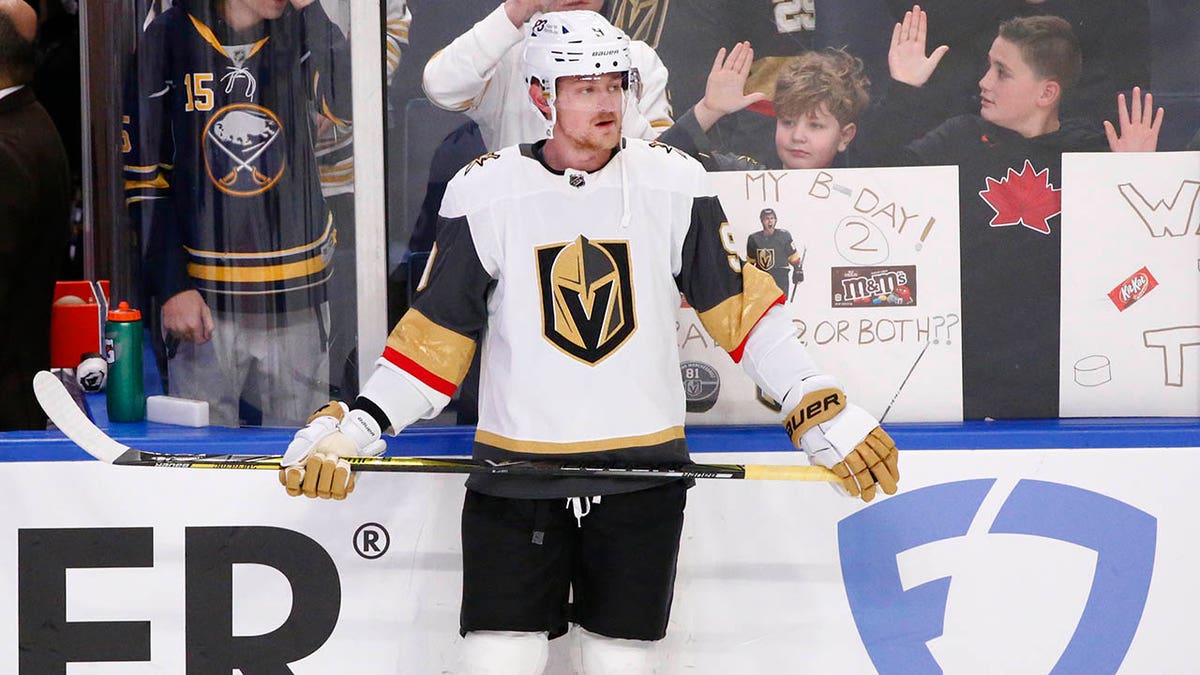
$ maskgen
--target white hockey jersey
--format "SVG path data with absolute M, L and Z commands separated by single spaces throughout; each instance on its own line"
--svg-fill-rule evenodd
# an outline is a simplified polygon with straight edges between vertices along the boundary
M 386 396 L 375 396 L 383 382 L 403 376 L 440 410 L 466 373 L 478 341 L 482 341 L 479 419 L 474 454 L 481 459 L 569 458 L 574 460 L 645 464 L 688 461 L 684 439 L 685 397 L 680 376 L 675 320 L 682 292 L 717 342 L 738 359 L 750 329 L 782 296 L 771 277 L 750 265 L 743 270 L 720 205 L 699 162 L 664 144 L 627 139 L 609 162 L 596 172 L 550 170 L 540 159 L 541 144 L 510 147 L 481 157 L 465 166 L 449 183 L 440 216 L 437 241 L 411 308 L 392 332 L 379 368 L 362 393 L 389 413 Z M 604 479 L 524 479 L 496 476 L 471 476 L 469 488 L 507 497 L 550 497 L 601 494 L 648 487 L 639 481 Z
M 522 42 L 527 30 L 514 27 L 502 5 L 428 60 L 423 75 L 423 88 L 429 100 L 443 109 L 465 112 L 479 125 L 486 148 L 492 150 L 522 143 L 530 143 L 545 137 L 545 127 L 528 98 L 528 87 L 522 74 Z M 672 124 L 671 111 L 667 93 L 667 69 L 652 48 L 642 41 L 630 41 L 630 57 L 641 79 L 640 96 L 630 96 L 626 104 L 622 132 L 627 137 L 652 139 Z

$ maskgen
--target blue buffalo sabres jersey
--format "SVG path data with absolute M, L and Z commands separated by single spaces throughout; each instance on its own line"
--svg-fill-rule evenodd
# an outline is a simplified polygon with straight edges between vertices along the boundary
M 126 198 L 134 224 L 147 236 L 147 268 L 152 291 L 163 301 L 180 292 L 196 287 L 215 307 L 257 309 L 303 306 L 320 300 L 328 276 L 336 232 L 323 200 L 309 129 L 309 111 L 314 109 L 335 125 L 346 127 L 350 102 L 347 43 L 316 2 L 299 11 L 287 5 L 279 18 L 264 21 L 245 31 L 236 31 L 217 14 L 215 0 L 184 0 L 158 15 L 147 27 L 138 48 L 137 69 L 127 93 L 123 140 Z

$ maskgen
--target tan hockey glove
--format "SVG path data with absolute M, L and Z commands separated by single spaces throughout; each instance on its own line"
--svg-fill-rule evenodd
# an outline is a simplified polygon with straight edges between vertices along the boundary
M 354 490 L 355 478 L 345 457 L 379 455 L 387 448 L 377 423 L 368 413 L 360 410 L 351 410 L 342 402 L 332 401 L 308 418 L 307 425 L 296 433 L 281 461 L 280 480 L 289 495 L 339 499 L 343 499 Z
M 845 394 L 831 378 L 814 377 L 805 382 L 818 388 L 808 387 L 802 392 L 791 392 L 784 400 L 784 410 L 791 410 L 783 423 L 794 444 L 805 451 L 812 462 L 832 469 L 841 479 L 845 491 L 868 502 L 874 498 L 877 484 L 887 494 L 895 494 L 899 480 L 898 451 L 894 442 L 873 417 L 860 407 L 847 403 Z M 826 378 L 832 386 L 823 386 Z

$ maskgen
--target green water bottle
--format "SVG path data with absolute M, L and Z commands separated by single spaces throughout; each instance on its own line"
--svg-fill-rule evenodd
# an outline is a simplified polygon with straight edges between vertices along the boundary
M 140 311 L 130 308 L 127 302 L 121 301 L 117 308 L 108 311 L 104 343 L 105 355 L 108 365 L 106 396 L 108 419 L 114 422 L 137 422 L 145 419 L 145 397 L 143 375 L 142 334 L 143 330 Z

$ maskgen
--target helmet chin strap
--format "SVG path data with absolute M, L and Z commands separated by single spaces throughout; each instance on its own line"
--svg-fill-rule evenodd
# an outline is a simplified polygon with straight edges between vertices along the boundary
M 549 139 L 553 138 L 553 130 L 556 125 L 557 119 L 557 115 L 556 100 L 557 100 L 555 88 L 552 86 L 550 90 L 545 90 L 545 100 L 549 108 L 550 114 L 548 120 L 546 120 L 546 138 Z

